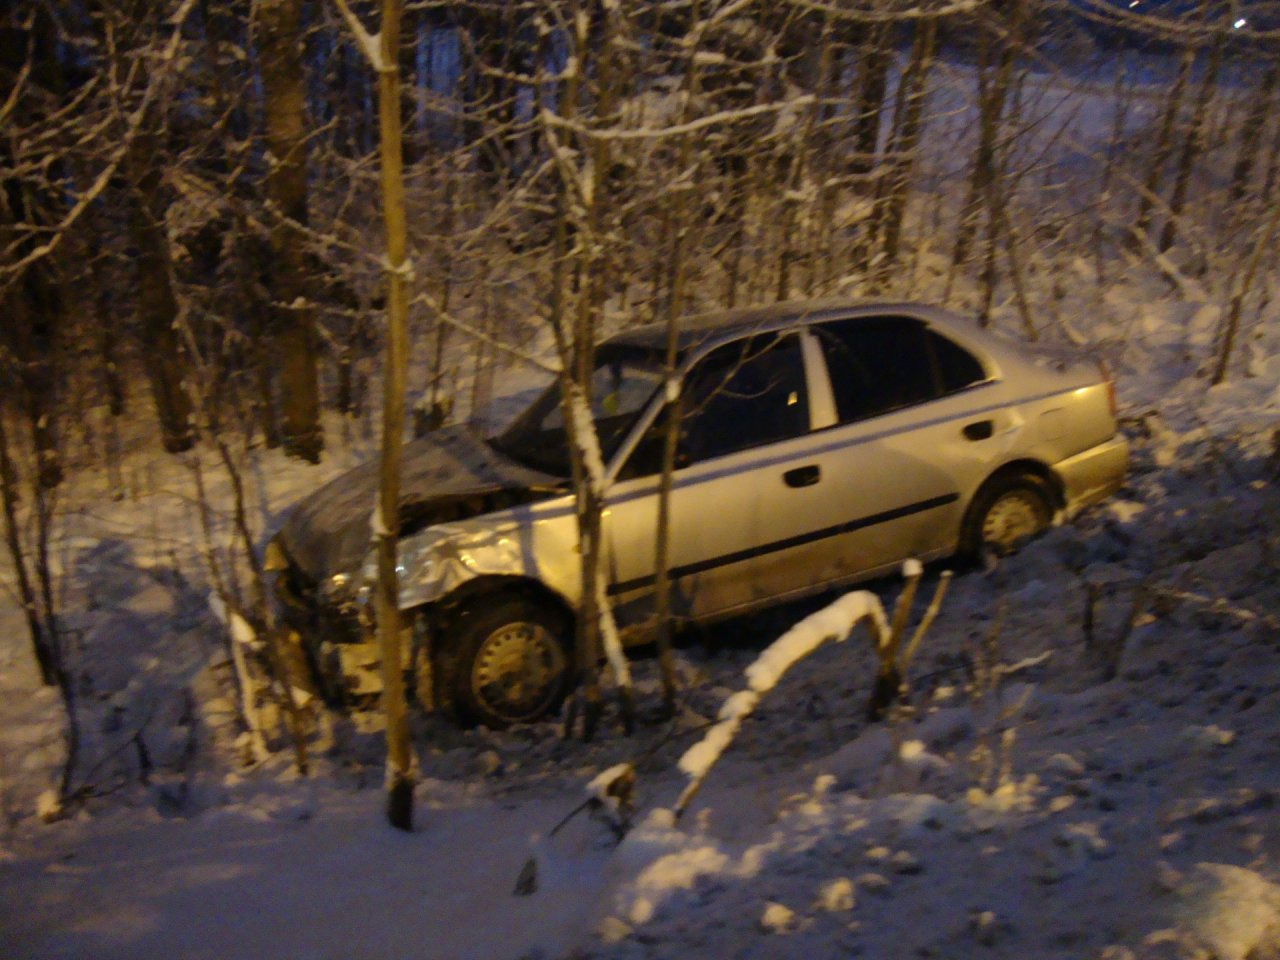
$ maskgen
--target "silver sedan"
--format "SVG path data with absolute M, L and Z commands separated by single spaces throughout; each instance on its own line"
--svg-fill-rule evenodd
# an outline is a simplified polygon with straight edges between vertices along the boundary
M 670 571 L 674 613 L 690 621 L 718 618 L 883 574 L 905 560 L 1009 550 L 1063 516 L 1112 494 L 1123 482 L 1129 449 L 1117 431 L 1114 388 L 1102 364 L 1011 343 L 943 310 L 917 304 L 810 301 L 693 318 L 679 329 L 681 421 L 671 496 Z M 495 725 L 531 720 L 554 708 L 571 682 L 572 625 L 582 591 L 570 466 L 558 389 L 554 384 L 498 435 L 486 440 L 461 427 L 439 431 L 406 447 L 400 522 L 401 605 L 432 659 L 416 664 L 433 697 L 467 718 Z M 663 385 L 664 327 L 635 328 L 599 346 L 591 395 L 608 479 L 604 525 L 609 595 L 621 624 L 641 624 L 651 609 L 663 437 L 670 408 Z M 369 522 L 377 465 L 367 465 L 340 477 L 297 505 L 268 551 L 285 609 L 318 664 L 341 664 L 349 676 L 329 692 L 350 691 L 359 664 L 375 660 L 360 625 L 372 574 Z

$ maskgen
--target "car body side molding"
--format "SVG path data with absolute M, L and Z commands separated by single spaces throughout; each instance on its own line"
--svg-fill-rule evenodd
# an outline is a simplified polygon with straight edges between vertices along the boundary
M 673 579 L 695 575 L 721 566 L 750 560 L 762 556 L 862 529 L 954 503 L 959 499 L 958 493 L 951 493 L 890 510 L 801 534 L 755 547 L 717 556 L 693 563 L 673 568 L 669 573 Z M 656 578 L 651 575 L 612 584 L 606 589 L 609 596 L 622 594 L 653 585 Z

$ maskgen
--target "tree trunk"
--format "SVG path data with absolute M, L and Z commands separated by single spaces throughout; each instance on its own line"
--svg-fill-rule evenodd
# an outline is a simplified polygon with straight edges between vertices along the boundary
M 46 490 L 59 485 L 63 476 L 57 441 L 57 331 L 65 308 L 54 258 L 44 258 L 32 263 L 0 289 L 0 307 L 6 320 L 0 327 L 0 348 L 7 347 L 12 356 L 14 380 L 34 444 L 38 464 L 37 479 Z M 18 258 L 35 248 L 43 225 L 57 219 L 57 199 L 49 194 L 53 191 L 23 176 L 5 176 L 0 195 L 0 242 Z M 0 163 L 12 170 L 15 165 L 7 145 L 0 145 Z M 51 166 L 62 166 L 56 159 Z
M 1253 250 L 1239 287 L 1231 303 L 1220 340 L 1219 352 L 1211 383 L 1217 386 L 1225 381 L 1236 338 L 1244 303 L 1252 287 L 1263 257 L 1271 248 L 1277 229 L 1280 224 L 1280 204 L 1273 204 L 1266 225 L 1257 233 Z
M 1230 202 L 1237 202 L 1244 196 L 1256 163 L 1263 133 L 1274 108 L 1275 91 L 1280 83 L 1280 56 L 1276 56 L 1267 71 L 1256 94 L 1251 98 L 1245 121 L 1242 127 L 1239 151 L 1233 171 L 1229 195 Z
M 665 342 L 664 376 L 668 418 L 664 435 L 662 463 L 658 491 L 658 513 L 655 537 L 655 586 L 654 611 L 657 643 L 665 710 L 674 714 L 677 686 L 672 647 L 671 587 L 670 566 L 671 492 L 676 462 L 682 404 L 678 394 L 677 366 L 678 354 L 677 322 L 682 312 L 685 281 L 685 243 L 688 230 L 677 224 L 672 232 L 667 269 L 670 284 L 665 297 Z M 686 66 L 686 97 L 680 120 L 684 124 L 692 120 L 692 107 L 699 93 L 700 77 L 697 58 L 700 38 L 701 1 L 695 0 L 692 7 L 694 27 L 693 41 L 688 44 Z M 683 171 L 689 170 L 693 150 L 688 136 L 680 138 L 678 168 Z M 675 216 L 674 204 L 667 204 L 663 217 Z
M 0 410 L 0 505 L 3 509 L 5 525 L 5 540 L 16 576 L 19 600 L 26 620 L 35 658 L 44 684 L 53 685 L 58 681 L 58 666 L 55 645 L 45 628 L 40 612 L 35 589 L 31 578 L 17 515 L 18 494 L 18 476 L 13 462 L 11 447 L 3 410 Z
M 861 59 L 857 84 L 856 112 L 854 123 L 854 142 L 855 156 L 851 163 L 852 172 L 864 175 L 874 169 L 881 124 L 881 114 L 887 86 L 887 75 L 892 56 L 893 25 L 891 21 L 883 21 L 869 26 Z
M 1280 177 L 1280 124 L 1276 124 L 1269 152 L 1267 166 L 1263 187 L 1260 196 L 1261 200 L 1264 205 L 1269 202 L 1277 181 Z
M 162 432 L 163 446 L 171 453 L 183 452 L 193 447 L 194 435 L 191 420 L 193 408 L 182 381 L 187 367 L 186 355 L 175 328 L 179 311 L 170 280 L 171 264 L 169 246 L 160 199 L 161 179 L 158 169 L 151 163 L 155 138 L 149 135 L 139 138 L 133 157 L 135 165 L 144 167 L 135 177 L 129 204 L 129 229 L 136 252 L 135 264 L 138 289 L 138 313 L 142 340 L 146 345 L 143 356 Z
M 917 24 L 909 64 L 902 78 L 894 120 L 894 131 L 889 152 L 890 175 L 879 185 L 883 196 L 882 219 L 883 250 L 886 267 L 896 263 L 899 256 L 901 230 L 920 134 L 928 79 L 936 38 L 936 20 L 931 18 Z
M 1182 102 L 1196 56 L 1197 48 L 1193 42 L 1188 41 L 1184 49 L 1176 76 L 1167 98 L 1147 176 L 1139 196 L 1139 204 L 1134 230 L 1145 234 L 1150 227 L 1151 211 L 1163 177 L 1164 170 L 1172 153 L 1174 127 L 1182 106 Z M 1201 23 L 1207 5 L 1203 2 L 1199 10 Z
M 334 0 L 379 78 L 378 112 L 380 136 L 380 175 L 387 244 L 387 303 L 386 360 L 379 483 L 373 526 L 378 575 L 374 596 L 377 637 L 379 642 L 388 758 L 386 780 L 388 821 L 393 827 L 410 832 L 413 825 L 414 762 L 408 729 L 397 568 L 400 482 L 408 352 L 409 258 L 404 186 L 398 59 L 402 0 L 381 0 L 380 32 L 370 36 L 345 0 Z
M 274 337 L 282 363 L 280 372 L 283 439 L 286 453 L 309 462 L 318 462 L 323 449 L 323 434 L 320 422 L 314 313 L 306 294 L 306 237 L 304 229 L 307 222 L 305 84 L 301 55 L 300 0 L 259 0 L 255 7 L 260 49 L 267 148 L 270 154 L 266 190 L 271 209 L 270 242 L 272 252 L 270 278 L 273 303 Z
M 401 151 L 402 124 L 399 103 L 399 76 L 396 68 L 401 0 L 381 0 L 379 103 L 381 178 L 386 229 L 388 272 L 386 385 L 384 391 L 380 479 L 378 509 L 381 527 L 376 533 L 378 572 L 376 611 L 382 667 L 384 711 L 386 715 L 388 756 L 387 805 L 389 822 L 398 829 L 412 830 L 414 771 L 407 722 L 398 601 L 397 545 L 402 433 L 404 417 L 408 350 L 408 284 L 407 233 Z
M 1174 189 L 1170 199 L 1168 215 L 1157 248 L 1163 253 L 1174 244 L 1177 235 L 1178 221 L 1184 210 L 1190 179 L 1195 162 L 1203 148 L 1204 130 L 1209 107 L 1214 95 L 1226 37 L 1225 31 L 1219 30 L 1213 40 L 1204 76 L 1197 94 L 1190 123 L 1179 159 Z
M 991 30 L 984 31 L 978 72 L 979 128 L 969 188 L 962 212 L 953 255 L 953 268 L 963 266 L 968 260 L 970 245 L 976 233 L 980 206 L 989 195 L 989 188 L 996 173 L 996 150 L 1004 108 L 1010 88 L 1028 0 L 1014 0 L 1000 44 L 1000 52 L 994 78 L 989 75 L 990 66 Z

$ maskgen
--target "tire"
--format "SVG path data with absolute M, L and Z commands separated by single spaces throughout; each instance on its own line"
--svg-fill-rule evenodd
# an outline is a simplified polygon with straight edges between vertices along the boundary
M 1054 514 L 1052 491 L 1044 480 L 1032 474 L 1012 474 L 990 480 L 978 493 L 971 504 L 962 541 L 962 553 L 976 560 L 986 551 L 999 556 L 1008 555 L 1049 528 Z
M 558 708 L 569 688 L 572 672 L 567 618 L 548 605 L 525 597 L 510 594 L 474 598 L 455 612 L 439 639 L 443 648 L 437 661 L 443 693 L 460 719 L 498 729 L 539 719 Z

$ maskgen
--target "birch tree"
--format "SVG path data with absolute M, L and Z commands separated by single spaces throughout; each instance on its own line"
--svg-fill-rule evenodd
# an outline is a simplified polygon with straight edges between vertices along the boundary
M 542 113 L 543 134 L 558 172 L 551 321 L 560 361 L 560 384 L 576 502 L 581 580 L 580 604 L 574 627 L 579 686 L 570 704 L 565 732 L 570 735 L 580 717 L 583 740 L 592 739 L 603 713 L 598 677 L 600 655 L 605 653 L 614 671 L 623 722 L 629 731 L 633 721 L 630 674 L 605 588 L 603 517 L 605 486 L 604 466 L 591 412 L 594 354 L 601 310 L 603 252 L 601 230 L 602 187 L 610 153 L 605 139 L 593 136 L 577 112 L 590 50 L 598 50 L 596 112 L 602 122 L 612 116 L 611 59 L 618 9 L 611 4 L 604 9 L 599 34 L 593 37 L 590 11 L 578 0 L 571 0 L 563 27 L 571 40 L 572 50 L 560 79 L 559 115 L 544 106 Z M 572 147 L 565 137 L 577 131 Z M 571 226 L 574 246 L 569 246 Z
M 409 738 L 398 596 L 397 549 L 402 434 L 404 427 L 408 337 L 408 310 L 412 265 L 409 259 L 401 153 L 402 129 L 399 82 L 400 0 L 381 0 L 379 32 L 372 36 L 344 0 L 335 0 L 361 52 L 378 77 L 381 185 L 386 236 L 387 323 L 380 480 L 372 524 L 377 562 L 378 577 L 374 593 L 383 686 L 382 696 L 388 755 L 386 790 L 388 820 L 393 827 L 409 832 L 413 824 L 414 760 Z

